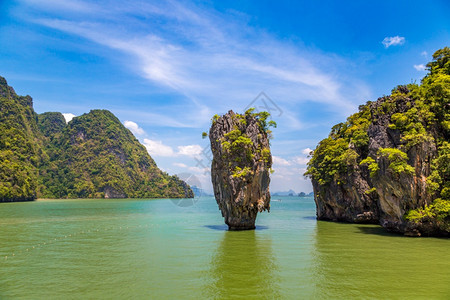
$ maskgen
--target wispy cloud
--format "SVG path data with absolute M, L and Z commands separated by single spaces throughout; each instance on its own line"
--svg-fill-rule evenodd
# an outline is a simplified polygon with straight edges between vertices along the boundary
M 230 110 L 241 111 L 263 90 L 283 111 L 282 117 L 275 119 L 279 126 L 274 133 L 278 144 L 288 137 L 301 136 L 300 132 L 315 126 L 327 116 L 326 112 L 342 118 L 355 110 L 363 99 L 370 99 L 370 89 L 360 79 L 352 77 L 352 60 L 305 46 L 300 42 L 279 38 L 247 23 L 249 16 L 218 12 L 209 4 L 186 1 L 156 1 L 152 3 L 128 0 L 112 3 L 107 0 L 92 2 L 80 0 L 57 1 L 53 0 L 18 0 L 23 3 L 16 16 L 26 22 L 63 33 L 63 38 L 75 37 L 77 41 L 89 41 L 80 45 L 79 51 L 89 51 L 116 64 L 121 63 L 127 70 L 147 80 L 150 90 L 161 98 L 154 101 L 139 100 L 139 107 L 108 107 L 123 120 L 128 120 L 127 127 L 137 135 L 141 135 L 141 141 L 153 157 L 161 157 L 161 161 L 178 160 L 170 162 L 170 166 L 183 168 L 182 164 L 188 166 L 201 149 L 199 145 L 186 145 L 194 142 L 169 140 L 175 136 L 164 136 L 168 131 L 172 134 L 176 131 L 191 134 L 188 128 L 201 128 L 200 133 L 209 126 L 212 115 Z M 284 152 L 274 158 L 277 175 L 284 178 L 279 181 L 291 184 L 301 177 L 306 157 Z M 143 133 L 149 126 L 161 130 L 152 135 Z M 304 112 L 311 103 L 321 108 L 313 112 Z M 189 171 L 204 172 L 204 168 L 197 167 Z M 61 33 L 51 37 L 58 40 Z M 390 46 L 395 44 L 396 40 L 388 42 Z M 162 99 L 161 95 L 167 95 L 167 99 Z M 313 145 L 309 143 L 302 147 Z
M 313 150 L 309 148 L 306 148 L 302 150 L 302 154 L 307 155 L 309 155 L 312 150 L 313 152 Z
M 201 108 L 197 107 L 197 112 L 194 113 L 187 109 L 174 107 L 165 111 L 159 111 L 162 109 L 158 109 L 158 112 L 151 112 L 139 110 L 119 109 L 114 109 L 115 112 L 118 113 L 127 118 L 139 119 L 139 123 L 142 124 L 157 126 L 162 127 L 187 128 L 198 128 L 203 123 L 199 120 L 203 117 L 204 113 L 202 113 Z M 177 118 L 171 115 L 177 114 L 177 113 L 184 114 L 183 118 Z M 210 113 L 206 114 L 211 118 Z M 157 108 L 153 109 L 157 111 Z
M 185 156 L 190 157 L 196 157 L 200 156 L 203 150 L 201 146 L 196 144 L 192 145 L 179 146 L 177 147 L 178 151 L 176 151 L 170 146 L 163 143 L 162 141 L 145 138 L 143 141 L 143 144 L 147 149 L 150 155 L 158 157 L 158 156 L 167 157 Z
M 299 156 L 295 156 L 293 160 L 296 164 L 301 165 L 303 166 L 307 164 L 310 159 L 306 157 Z
M 203 148 L 199 145 L 188 145 L 186 146 L 178 146 L 178 154 L 180 155 L 184 155 L 192 157 L 196 157 L 202 154 Z
M 418 71 L 424 71 L 426 70 L 426 66 L 424 64 L 421 64 L 417 65 L 412 66 Z
M 36 23 L 85 38 L 108 48 L 116 50 L 131 58 L 127 60 L 128 67 L 134 70 L 150 81 L 164 88 L 175 91 L 188 99 L 191 107 L 184 110 L 201 112 L 197 119 L 205 123 L 210 119 L 213 105 L 215 111 L 220 111 L 226 108 L 240 109 L 263 89 L 286 104 L 304 101 L 312 101 L 330 104 L 344 109 L 343 114 L 355 108 L 353 96 L 345 95 L 342 86 L 353 83 L 343 81 L 336 75 L 337 70 L 324 70 L 315 62 L 335 59 L 285 42 L 281 42 L 248 26 L 241 19 L 226 17 L 218 12 L 202 8 L 185 2 L 181 3 L 175 1 L 146 4 L 127 1 L 121 5 L 114 5 L 114 9 L 101 9 L 102 5 L 96 6 L 97 16 L 93 21 L 87 15 L 83 18 L 83 4 L 89 5 L 82 1 L 70 1 L 68 5 L 75 5 L 79 14 L 73 15 L 62 9 L 56 12 L 49 9 L 50 0 L 41 5 L 36 1 L 32 1 L 35 8 L 52 12 L 49 16 L 31 19 Z M 124 21 L 133 26 L 123 26 Z M 336 65 L 331 63 L 326 68 Z M 157 25 L 164 22 L 164 26 Z
M 151 156 L 160 156 L 167 157 L 174 156 L 175 152 L 173 151 L 172 147 L 165 145 L 160 141 L 148 139 L 144 139 L 143 143 L 146 148 L 148 152 Z
M 291 165 L 291 163 L 285 159 L 282 158 L 277 156 L 272 156 L 273 163 L 274 165 L 283 166 L 287 166 Z
M 47 10 L 59 12 L 67 12 L 72 13 L 76 12 L 81 13 L 94 13 L 98 12 L 98 8 L 96 5 L 84 2 L 85 1 L 69 0 L 62 1 L 56 0 L 22 0 L 21 2 L 31 6 L 36 6 L 44 8 Z
M 186 164 L 182 163 L 175 162 L 176 163 L 172 163 L 174 164 L 172 165 L 183 168 L 187 168 L 188 166 Z
M 132 121 L 125 120 L 123 124 L 127 128 L 135 135 L 141 135 L 145 134 L 145 132 L 142 128 L 138 126 L 138 124 Z
M 397 36 L 393 36 L 395 37 L 385 37 L 382 42 L 382 44 L 386 47 L 384 48 L 389 48 L 390 46 L 394 46 L 403 45 L 405 42 L 405 38 L 403 37 Z

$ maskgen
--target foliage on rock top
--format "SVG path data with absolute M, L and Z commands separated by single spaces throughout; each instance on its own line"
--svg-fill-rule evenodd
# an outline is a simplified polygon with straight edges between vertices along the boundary
M 253 174 L 251 164 L 255 159 L 265 163 L 270 169 L 272 162 L 270 149 L 266 147 L 262 147 L 259 141 L 265 137 L 270 138 L 271 134 L 270 127 L 276 127 L 275 121 L 267 121 L 270 114 L 266 111 L 255 113 L 253 107 L 242 114 L 237 114 L 233 113 L 233 129 L 223 135 L 219 142 L 221 146 L 223 158 L 227 159 L 231 173 L 234 178 L 240 178 L 245 181 L 249 179 Z M 256 144 L 246 133 L 247 126 L 256 122 L 258 132 Z M 213 124 L 220 119 L 213 117 Z

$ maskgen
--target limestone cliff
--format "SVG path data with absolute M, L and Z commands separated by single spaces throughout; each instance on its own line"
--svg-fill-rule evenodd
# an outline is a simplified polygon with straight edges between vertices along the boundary
M 434 53 L 434 61 L 427 65 L 429 72 L 420 85 L 412 84 L 395 88 L 390 95 L 360 106 L 359 112 L 349 117 L 345 123 L 341 123 L 333 127 L 328 138 L 322 140 L 312 154 L 306 175 L 312 178 L 318 219 L 337 221 L 379 223 L 388 230 L 416 236 L 425 235 L 435 235 L 448 236 L 450 229 L 450 147 L 449 143 L 450 129 L 450 48 L 445 48 Z
M 41 135 L 36 121 L 37 116 L 33 108 L 33 102 L 31 96 L 21 96 L 17 95 L 13 88 L 9 86 L 4 78 L 0 76 L 0 202 L 21 201 L 32 201 L 37 197 L 38 179 L 38 170 L 45 153 L 43 153 Z
M 144 147 L 120 121 L 117 117 L 107 110 L 91 110 L 90 112 L 74 118 L 67 124 L 61 122 L 61 117 L 59 113 L 47 113 L 40 117 L 41 131 L 45 133 L 46 143 L 46 150 L 49 155 L 50 159 L 41 171 L 42 188 L 41 193 L 44 197 L 71 198 L 185 198 L 193 197 L 193 192 L 187 184 L 175 176 L 170 176 L 159 169 Z M 53 127 L 53 131 L 48 129 Z
M 223 116 L 214 118 L 209 134 L 213 156 L 211 171 L 215 197 L 226 223 L 230 230 L 239 230 L 254 229 L 257 213 L 270 209 L 269 176 L 272 163 L 268 135 L 270 131 L 266 128 L 271 124 L 266 123 L 267 113 L 256 114 L 249 110 L 243 115 L 230 111 Z
M 38 197 L 47 198 L 174 198 L 193 197 L 193 191 L 185 182 L 160 170 L 145 148 L 121 122 L 111 112 L 104 110 L 95 110 L 75 118 L 67 124 L 62 114 L 54 111 L 37 115 L 33 108 L 33 102 L 31 96 L 18 96 L 13 88 L 9 86 L 4 78 L 0 76 L 0 202 L 21 201 L 31 201 Z

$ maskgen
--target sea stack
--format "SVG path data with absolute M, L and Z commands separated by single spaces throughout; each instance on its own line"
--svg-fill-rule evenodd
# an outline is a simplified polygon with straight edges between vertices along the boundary
M 255 229 L 256 214 L 265 210 L 270 211 L 270 197 L 269 188 L 272 159 L 269 142 L 270 131 L 268 127 L 276 124 L 270 120 L 267 124 L 266 120 L 269 115 L 267 112 L 255 113 L 250 109 L 244 114 L 237 114 L 231 111 L 220 117 L 217 115 L 213 117 L 212 124 L 209 135 L 213 157 L 211 173 L 215 197 L 229 230 L 246 230 Z

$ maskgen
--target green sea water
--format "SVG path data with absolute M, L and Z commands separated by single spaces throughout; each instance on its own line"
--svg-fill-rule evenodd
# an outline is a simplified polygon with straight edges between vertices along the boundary
M 24 203 L 5 203 L 0 205 L 0 299 L 414 299 L 450 299 L 450 240 L 434 238 L 410 238 L 386 233 L 379 226 L 319 222 L 315 220 L 315 206 L 312 198 L 274 197 L 271 206 L 271 212 L 258 214 L 256 231 L 234 232 L 227 231 L 214 198 L 199 198 L 193 206 L 181 207 L 168 200 L 46 200 Z

